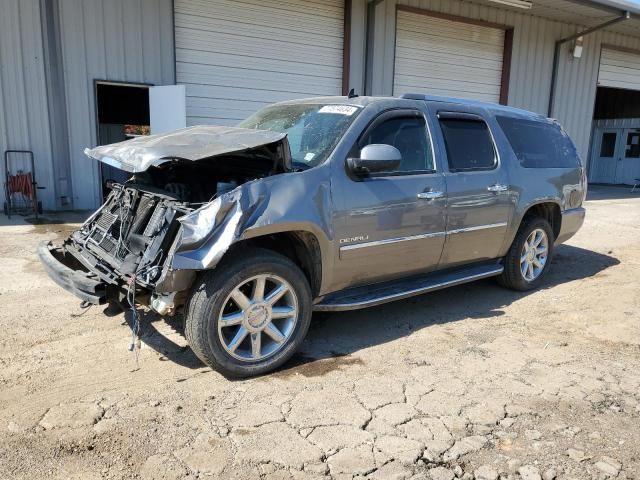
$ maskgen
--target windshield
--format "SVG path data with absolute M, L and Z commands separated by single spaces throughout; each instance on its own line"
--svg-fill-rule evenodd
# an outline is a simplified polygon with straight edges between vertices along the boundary
M 346 105 L 295 104 L 267 106 L 240 123 L 238 127 L 269 130 L 287 134 L 293 162 L 298 166 L 313 167 L 323 162 L 329 155 L 339 140 L 359 113 L 361 107 Z

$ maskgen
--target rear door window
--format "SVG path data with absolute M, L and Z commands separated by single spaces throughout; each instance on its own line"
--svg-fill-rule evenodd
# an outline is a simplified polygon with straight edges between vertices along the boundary
M 569 168 L 579 166 L 579 158 L 573 143 L 566 133 L 556 124 L 503 116 L 496 116 L 497 121 L 504 132 L 513 150 L 523 167 L 528 168 Z
M 461 115 L 445 113 L 439 113 L 439 122 L 445 143 L 448 161 L 449 170 L 455 172 L 493 169 L 496 164 L 496 156 L 490 131 L 488 126 L 481 118 L 474 115 Z

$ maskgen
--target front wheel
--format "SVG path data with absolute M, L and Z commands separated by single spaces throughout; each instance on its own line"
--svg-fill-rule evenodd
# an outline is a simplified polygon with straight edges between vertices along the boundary
M 299 347 L 307 333 L 311 319 L 312 301 L 310 287 L 302 271 L 288 258 L 267 250 L 255 249 L 232 257 L 220 263 L 215 269 L 202 275 L 190 299 L 185 321 L 185 331 L 188 342 L 196 355 L 205 363 L 228 377 L 246 377 L 265 373 L 278 367 L 288 360 Z
M 550 265 L 553 251 L 553 233 L 550 225 L 545 219 L 533 217 L 524 220 L 504 260 L 504 270 L 499 280 L 502 285 L 515 290 L 526 291 L 533 289 L 539 286 Z

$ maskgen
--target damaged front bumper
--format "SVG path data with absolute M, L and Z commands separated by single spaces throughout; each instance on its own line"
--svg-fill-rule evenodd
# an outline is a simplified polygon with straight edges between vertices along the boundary
M 53 281 L 64 289 L 78 297 L 85 302 L 92 304 L 104 304 L 107 300 L 107 284 L 104 282 L 94 273 L 83 269 L 75 258 L 65 253 L 61 247 L 56 247 L 51 242 L 45 241 L 38 246 L 38 256 L 46 272 Z
M 167 302 L 165 297 L 175 298 L 175 292 L 188 289 L 196 273 L 185 271 L 179 273 L 172 269 L 170 260 L 177 243 L 177 234 L 180 228 L 176 218 L 191 211 L 184 203 L 171 198 L 160 192 L 151 191 L 148 187 L 116 185 L 104 205 L 96 212 L 59 247 L 45 242 L 38 247 L 38 256 L 46 271 L 53 281 L 88 304 L 99 304 L 114 302 L 122 304 L 125 298 L 135 290 L 137 303 L 146 303 L 159 296 L 162 304 Z
M 131 287 L 137 290 L 137 302 L 146 304 L 161 314 L 172 312 L 183 302 L 186 291 L 190 288 L 198 271 L 210 268 L 217 263 L 229 246 L 238 239 L 236 235 L 242 211 L 240 190 L 216 199 L 197 210 L 191 210 L 186 205 L 157 193 L 151 193 L 135 188 L 116 185 L 113 192 L 102 207 L 93 215 L 60 246 L 45 241 L 38 247 L 38 255 L 49 277 L 57 284 L 83 301 L 91 304 L 122 303 Z M 122 209 L 123 198 L 130 204 L 130 208 Z

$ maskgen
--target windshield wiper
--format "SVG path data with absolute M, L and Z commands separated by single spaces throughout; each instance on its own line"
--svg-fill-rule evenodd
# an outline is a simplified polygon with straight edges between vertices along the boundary
M 293 161 L 292 163 L 293 171 L 302 171 L 311 168 L 308 164 L 303 162 Z

